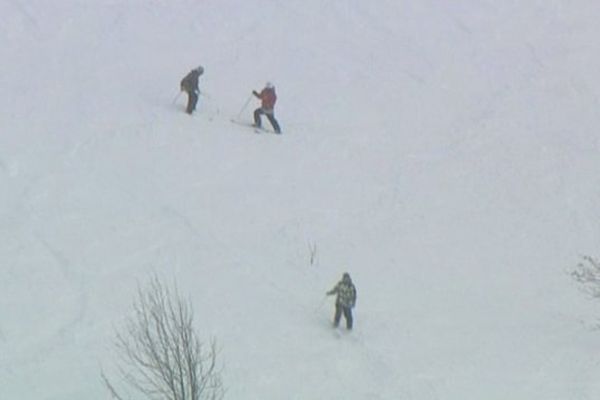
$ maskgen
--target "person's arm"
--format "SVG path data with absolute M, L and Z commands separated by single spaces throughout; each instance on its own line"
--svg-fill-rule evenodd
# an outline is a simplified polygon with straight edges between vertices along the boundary
M 180 87 L 182 91 L 190 91 L 194 90 L 192 86 L 193 86 L 192 77 L 192 73 L 194 72 L 190 72 L 181 80 Z
M 337 293 L 339 289 L 338 286 L 340 285 L 336 285 L 334 288 L 327 292 L 325 293 L 328 295 L 332 295 Z

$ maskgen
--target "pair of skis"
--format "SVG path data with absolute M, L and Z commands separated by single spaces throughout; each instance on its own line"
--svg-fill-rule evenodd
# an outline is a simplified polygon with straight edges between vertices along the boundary
M 272 133 L 277 134 L 277 133 L 271 130 L 269 130 L 263 127 L 258 127 L 252 123 L 250 123 L 245 121 L 241 121 L 236 119 L 230 119 L 230 122 L 234 123 L 234 124 L 246 127 L 250 127 L 254 129 L 254 132 L 258 134 L 263 133 Z

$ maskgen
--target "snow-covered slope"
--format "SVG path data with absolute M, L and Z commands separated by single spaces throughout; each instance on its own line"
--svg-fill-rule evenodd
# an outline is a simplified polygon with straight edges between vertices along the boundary
M 136 285 L 155 273 L 175 282 L 192 299 L 201 336 L 218 338 L 228 399 L 586 399 L 599 397 L 598 332 L 585 328 L 596 318 L 595 305 L 578 292 L 565 273 L 584 254 L 598 254 L 600 197 L 598 120 L 600 6 L 592 1 L 397 1 L 354 2 L 338 0 L 269 1 L 11 0 L 0 4 L 0 399 L 104 399 L 108 396 L 99 379 L 100 368 L 110 369 L 112 335 L 132 302 Z M 284 135 L 257 134 L 231 123 L 254 89 L 260 89 L 267 79 L 277 84 L 277 113 Z M 346 270 L 359 288 L 355 332 L 337 334 L 331 328 L 332 299 L 323 296 Z M 182 76 L 200 63 L 205 67 L 198 113 L 191 117 L 183 113 L 183 96 L 174 101 Z M 255 100 L 240 115 L 250 121 Z

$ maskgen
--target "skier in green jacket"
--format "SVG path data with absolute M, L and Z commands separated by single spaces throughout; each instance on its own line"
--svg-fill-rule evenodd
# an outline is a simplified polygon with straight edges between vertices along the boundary
M 334 319 L 334 326 L 337 327 L 339 323 L 342 314 L 344 315 L 346 322 L 346 326 L 348 330 L 352 330 L 353 324 L 352 309 L 355 305 L 357 296 L 355 287 L 348 273 L 344 273 L 341 281 L 338 282 L 334 288 L 326 293 L 328 295 L 337 295 Z

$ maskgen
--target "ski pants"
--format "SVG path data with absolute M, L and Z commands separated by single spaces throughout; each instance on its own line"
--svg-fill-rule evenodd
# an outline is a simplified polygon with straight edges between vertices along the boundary
M 351 308 L 338 303 L 336 306 L 334 320 L 334 325 L 337 327 L 339 324 L 341 318 L 342 312 L 344 316 L 346 321 L 346 325 L 347 329 L 352 329 L 353 324 L 353 320 Z
M 275 119 L 274 114 L 272 111 L 265 111 L 262 107 L 257 109 L 254 112 L 254 118 L 255 124 L 257 127 L 261 127 L 261 115 L 266 115 L 273 128 L 276 133 L 281 133 L 280 127 L 277 120 Z
M 193 111 L 195 111 L 198 100 L 198 94 L 194 91 L 187 91 L 188 97 L 188 102 L 187 106 L 186 111 L 188 114 L 192 114 Z

